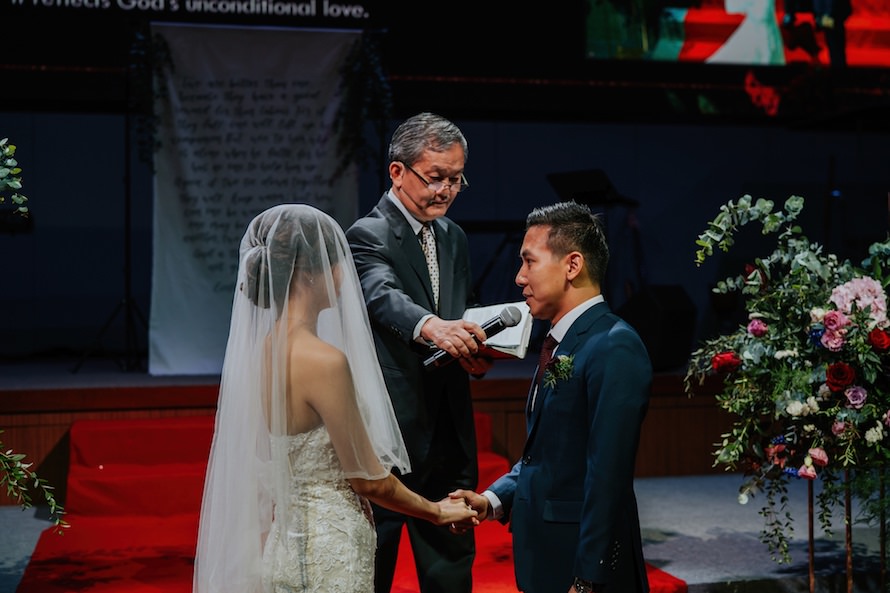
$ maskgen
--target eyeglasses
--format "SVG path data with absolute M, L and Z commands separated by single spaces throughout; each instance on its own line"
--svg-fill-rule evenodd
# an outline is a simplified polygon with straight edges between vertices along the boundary
M 451 183 L 446 182 L 441 180 L 431 181 L 427 179 L 419 173 L 413 169 L 410 165 L 403 163 L 405 167 L 420 179 L 424 183 L 427 185 L 428 189 L 435 193 L 438 193 L 447 188 L 451 192 L 458 193 L 468 188 L 469 184 L 465 176 L 461 173 L 460 181 Z

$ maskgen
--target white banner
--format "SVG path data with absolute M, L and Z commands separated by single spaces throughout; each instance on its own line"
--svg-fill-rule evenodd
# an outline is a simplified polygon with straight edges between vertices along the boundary
M 254 28 L 210 27 L 156 24 L 151 27 L 168 45 L 172 64 L 155 82 L 158 91 L 154 110 L 159 116 L 159 149 L 155 154 L 152 297 L 149 327 L 149 374 L 155 375 L 220 374 L 229 325 L 240 240 L 249 221 L 262 210 L 279 203 L 296 202 L 314 204 L 347 227 L 357 216 L 358 192 L 356 167 L 338 172 L 337 140 L 332 128 L 339 105 L 340 71 L 352 45 L 359 40 L 359 32 Z

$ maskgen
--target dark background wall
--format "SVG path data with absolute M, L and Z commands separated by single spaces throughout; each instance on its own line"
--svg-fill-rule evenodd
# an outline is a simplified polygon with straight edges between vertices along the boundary
M 583 6 L 518 8 L 504 3 L 449 3 L 447 11 L 420 3 L 392 2 L 378 6 L 362 3 L 372 18 L 360 24 L 378 32 L 381 60 L 393 93 L 393 111 L 383 124 L 387 135 L 401 119 L 422 110 L 436 111 L 459 123 L 470 143 L 467 173 L 472 188 L 460 196 L 449 214 L 469 231 L 482 302 L 519 299 L 514 280 L 522 221 L 531 208 L 561 199 L 547 175 L 577 171 L 598 171 L 582 188 L 606 218 L 614 255 L 606 294 L 616 308 L 635 301 L 646 287 L 656 286 L 655 307 L 663 309 L 662 331 L 682 353 L 697 339 L 734 320 L 716 315 L 708 289 L 719 278 L 739 272 L 746 261 L 767 253 L 772 244 L 749 232 L 730 254 L 717 256 L 698 269 L 693 265 L 694 241 L 722 203 L 747 193 L 781 202 L 793 193 L 806 197 L 804 229 L 810 237 L 857 261 L 865 256 L 866 245 L 887 235 L 890 139 L 886 71 L 855 69 L 837 75 L 822 68 L 763 68 L 587 61 L 582 58 Z M 152 168 L 126 140 L 126 72 L 133 34 L 147 15 L 27 10 L 11 12 L 7 4 L 2 20 L 10 25 L 0 98 L 0 134 L 16 145 L 32 213 L 29 225 L 5 222 L 0 233 L 0 356 L 15 358 L 96 348 L 113 352 L 127 347 L 127 313 L 150 317 Z M 748 71 L 785 93 L 785 111 L 769 117 L 751 103 L 743 85 Z M 369 162 L 361 176 L 360 212 L 368 210 L 380 196 L 382 167 Z M 324 20 L 303 20 L 287 25 L 331 25 Z M 677 297 L 678 292 L 695 306 L 691 315 Z M 636 207 L 610 201 L 617 195 L 637 203 Z M 370 126 L 366 132 L 372 145 L 380 145 Z

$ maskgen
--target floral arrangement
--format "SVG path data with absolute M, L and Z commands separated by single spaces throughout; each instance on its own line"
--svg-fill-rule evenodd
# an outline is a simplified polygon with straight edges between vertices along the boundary
M 747 265 L 743 274 L 718 282 L 715 293 L 739 292 L 744 297 L 747 321 L 731 333 L 706 340 L 692 353 L 684 384 L 688 395 L 710 375 L 722 379 L 722 390 L 716 397 L 718 404 L 735 418 L 731 429 L 717 446 L 715 464 L 746 475 L 739 496 L 741 504 L 762 490 L 767 496 L 761 514 L 767 521 L 761 536 L 777 562 L 789 562 L 789 541 L 794 528 L 786 507 L 788 482 L 795 479 L 822 480 L 824 486 L 819 494 L 820 522 L 828 533 L 832 510 L 840 502 L 845 488 L 850 488 L 876 516 L 882 497 L 874 492 L 890 453 L 890 339 L 886 289 L 890 279 L 890 240 L 873 244 L 859 267 L 824 251 L 819 244 L 810 242 L 793 223 L 803 208 L 804 198 L 792 195 L 778 211 L 772 201 L 745 196 L 724 206 L 697 241 L 696 264 L 701 265 L 716 247 L 726 252 L 734 244 L 734 233 L 743 225 L 759 221 L 765 234 L 778 233 L 774 253 Z
M 558 355 L 546 363 L 542 381 L 545 386 L 551 388 L 555 387 L 557 381 L 564 381 L 570 379 L 573 374 L 573 367 L 574 355 Z
M 23 215 L 27 215 L 29 209 L 24 204 L 28 198 L 16 192 L 23 187 L 19 175 L 22 171 L 14 157 L 17 146 L 8 143 L 8 138 L 2 138 L 0 141 L 0 204 L 6 202 L 2 192 L 12 190 L 10 200 L 19 214 Z

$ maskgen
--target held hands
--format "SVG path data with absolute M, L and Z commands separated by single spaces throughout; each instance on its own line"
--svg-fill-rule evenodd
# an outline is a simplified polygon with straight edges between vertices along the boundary
M 490 510 L 490 504 L 488 498 L 471 490 L 459 489 L 449 493 L 449 497 L 453 499 L 465 502 L 471 508 L 478 513 L 471 521 L 456 521 L 451 523 L 450 529 L 452 533 L 459 534 L 465 533 L 469 529 L 477 526 L 488 517 Z
M 478 513 L 468 504 L 461 498 L 456 498 L 449 496 L 436 503 L 439 510 L 438 520 L 436 522 L 437 525 L 445 525 L 458 523 L 470 525 L 474 526 L 480 524 L 476 517 Z
M 446 351 L 454 357 L 471 357 L 479 351 L 480 345 L 487 337 L 479 324 L 461 319 L 455 320 L 445 320 L 438 317 L 432 317 L 426 321 L 421 329 L 421 337 L 440 349 Z

